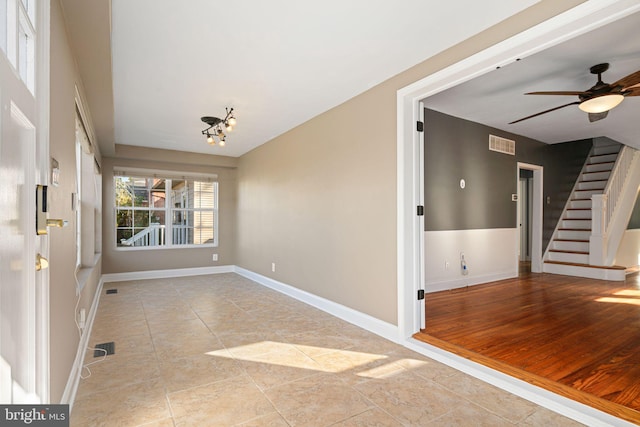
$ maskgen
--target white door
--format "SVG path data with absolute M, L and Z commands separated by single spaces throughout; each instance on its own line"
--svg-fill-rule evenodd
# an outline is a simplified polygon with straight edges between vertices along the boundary
M 35 236 L 35 128 L 18 107 L 10 100 L 2 99 L 0 154 L 0 347 L 0 400 L 4 403 L 40 403 L 36 388 L 36 341 Z
M 48 148 L 44 111 L 48 111 L 48 70 L 48 42 L 49 2 L 0 0 L 0 404 L 36 404 L 48 401 L 48 347 L 47 343 L 48 329 L 48 271 L 36 273 L 36 250 L 40 251 L 46 256 L 48 252 L 48 240 L 36 236 L 35 223 L 36 183 L 45 184 L 49 167 Z M 43 132 L 36 135 L 37 127 Z

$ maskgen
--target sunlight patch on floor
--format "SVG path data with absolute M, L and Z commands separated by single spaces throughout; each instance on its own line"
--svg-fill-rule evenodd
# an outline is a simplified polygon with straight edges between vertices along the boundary
M 415 367 L 417 360 L 402 358 L 392 359 L 387 355 L 311 346 L 306 345 L 305 347 L 315 349 L 320 356 L 316 358 L 311 358 L 303 353 L 293 349 L 293 343 L 282 343 L 271 341 L 263 341 L 205 353 L 213 357 L 231 358 L 242 361 L 282 366 L 286 367 L 310 370 L 327 373 L 339 373 L 351 371 L 357 376 L 366 378 L 379 379 L 387 378 L 406 370 L 403 366 Z M 310 364 L 311 360 L 318 363 Z
M 627 298 L 613 297 L 604 297 L 596 299 L 597 302 L 616 303 L 620 303 L 640 306 L 640 299 Z

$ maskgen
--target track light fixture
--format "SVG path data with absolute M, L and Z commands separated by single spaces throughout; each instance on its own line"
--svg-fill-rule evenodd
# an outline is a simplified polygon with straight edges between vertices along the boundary
M 226 136 L 223 130 L 223 126 L 227 132 L 231 132 L 237 121 L 233 114 L 234 108 L 225 108 L 226 112 L 224 119 L 208 116 L 201 117 L 201 120 L 209 126 L 209 127 L 203 130 L 201 134 L 206 135 L 208 144 L 214 146 L 217 138 L 219 146 L 225 146 L 226 142 Z

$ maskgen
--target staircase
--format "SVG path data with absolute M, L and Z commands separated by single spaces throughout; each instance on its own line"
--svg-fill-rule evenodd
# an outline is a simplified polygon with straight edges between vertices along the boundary
M 635 197 L 640 176 L 631 172 L 639 166 L 635 162 L 640 160 L 636 150 L 614 143 L 597 141 L 594 145 L 566 205 L 544 257 L 543 271 L 553 273 L 608 280 L 625 280 L 625 267 L 613 265 L 613 260 L 623 232 L 627 225 Z M 622 231 L 618 233 L 607 233 L 607 231 L 617 231 L 621 226 L 611 227 L 613 219 L 624 222 Z M 633 197 L 633 203 L 617 203 L 623 197 Z M 614 209 L 618 209 L 617 216 L 613 215 Z M 606 206 L 610 197 L 610 206 Z M 612 183 L 616 187 L 612 191 Z

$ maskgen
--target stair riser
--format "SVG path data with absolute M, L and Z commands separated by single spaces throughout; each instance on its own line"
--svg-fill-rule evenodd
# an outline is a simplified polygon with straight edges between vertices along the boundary
M 578 191 L 574 191 L 574 199 L 584 200 L 588 200 L 591 199 L 591 196 L 597 194 L 601 194 L 604 192 L 601 190 L 580 190 Z
M 585 171 L 585 172 L 590 173 L 594 172 L 611 171 L 613 166 L 613 163 L 610 164 L 606 163 L 604 164 L 590 164 L 586 166 Z
M 590 230 L 580 231 L 576 231 L 558 230 L 558 234 L 557 238 L 569 240 L 589 240 L 591 232 Z
M 617 145 L 612 145 L 594 146 L 593 150 L 593 154 L 595 155 L 610 154 L 618 153 L 620 149 L 620 144 L 615 144 Z
M 582 174 L 581 178 L 583 181 L 604 180 L 608 180 L 609 177 L 611 173 L 610 171 L 601 171 L 603 172 L 598 172 L 586 173 Z
M 586 208 L 587 209 L 591 209 L 592 205 L 592 203 L 590 199 L 588 200 L 572 200 L 570 203 L 569 207 L 571 208 L 578 209 L 582 209 Z
M 581 242 L 559 241 L 553 241 L 551 247 L 552 249 L 568 251 L 589 252 L 589 242 Z
M 571 220 L 563 219 L 561 223 L 561 228 L 565 228 L 585 230 L 591 230 L 591 220 Z
M 606 181 L 582 181 L 577 184 L 576 190 L 598 190 L 603 191 L 606 185 Z
M 605 280 L 625 281 L 625 274 L 624 270 L 612 270 L 593 268 L 574 266 L 569 266 L 554 264 L 545 264 L 543 266 L 544 272 L 566 275 L 591 278 Z
M 565 214 L 565 219 L 590 219 L 592 218 L 591 211 L 592 210 L 567 210 Z
M 591 164 L 597 163 L 610 162 L 615 161 L 617 157 L 617 153 L 613 153 L 615 154 L 608 154 L 595 156 L 591 156 L 589 159 L 588 163 Z
M 584 264 L 588 264 L 589 260 L 589 254 L 580 254 L 557 252 L 549 252 L 549 259 L 553 261 L 557 261 L 575 263 Z

